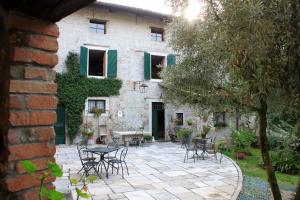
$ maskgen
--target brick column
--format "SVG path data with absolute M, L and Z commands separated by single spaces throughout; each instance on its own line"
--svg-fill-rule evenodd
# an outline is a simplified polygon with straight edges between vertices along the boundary
M 57 38 L 59 34 L 58 28 L 55 24 L 44 22 L 34 18 L 14 13 L 8 13 L 4 16 L 0 17 L 0 36 L 3 35 L 9 36 L 5 39 L 8 44 L 6 47 L 1 47 L 2 52 L 6 52 L 10 55 L 5 58 L 0 58 L 0 73 L 9 68 L 9 74 L 5 75 L 0 74 L 1 80 L 5 82 L 8 87 L 1 92 L 3 105 L 0 110 L 0 123 L 1 127 L 0 152 L 1 156 L 0 161 L 0 199 L 26 199 L 31 200 L 38 199 L 38 192 L 39 180 L 32 176 L 25 174 L 20 165 L 20 160 L 30 160 L 37 165 L 40 174 L 47 169 L 48 161 L 53 161 L 55 152 L 55 134 L 53 126 L 56 121 L 56 115 L 55 111 L 57 103 L 55 95 L 56 91 L 56 84 L 54 83 L 55 75 L 53 68 L 58 62 L 58 58 L 56 54 L 58 47 Z M 49 184 L 54 181 L 54 178 L 47 180 Z

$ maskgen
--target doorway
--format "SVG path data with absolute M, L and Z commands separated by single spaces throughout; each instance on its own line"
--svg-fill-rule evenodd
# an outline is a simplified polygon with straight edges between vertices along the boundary
M 165 115 L 164 104 L 161 102 L 152 102 L 152 135 L 156 140 L 159 139 L 164 139 L 165 137 Z
M 55 125 L 54 126 L 55 131 L 56 135 L 55 142 L 57 144 L 65 144 L 65 106 L 63 104 L 59 104 L 57 107 L 56 111 L 57 117 L 57 121 Z

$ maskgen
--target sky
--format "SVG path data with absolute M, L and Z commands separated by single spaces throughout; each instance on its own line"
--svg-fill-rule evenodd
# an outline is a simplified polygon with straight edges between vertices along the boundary
M 169 7 L 165 4 L 165 0 L 99 0 L 101 1 L 110 3 L 114 3 L 118 4 L 123 5 L 134 7 L 141 8 L 157 12 L 169 14 L 171 13 L 171 8 Z M 195 19 L 198 15 L 200 11 L 203 6 L 199 2 L 199 0 L 189 0 L 189 6 L 185 14 L 185 17 L 190 20 L 191 20 Z

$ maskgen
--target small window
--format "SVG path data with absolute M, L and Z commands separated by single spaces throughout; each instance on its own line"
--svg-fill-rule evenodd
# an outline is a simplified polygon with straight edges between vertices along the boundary
M 153 41 L 157 41 L 161 42 L 164 41 L 164 29 L 160 28 L 158 28 L 152 27 L 151 30 L 151 40 Z
M 105 113 L 106 108 L 106 104 L 105 100 L 88 100 L 88 113 L 93 113 L 93 109 L 95 108 L 103 110 Z
M 216 127 L 225 127 L 227 126 L 226 119 L 226 113 L 224 112 L 217 112 L 219 113 L 215 113 L 214 120 L 215 124 L 213 125 Z
M 93 19 L 91 19 L 90 22 L 90 26 L 89 28 L 91 32 L 98 33 L 106 34 L 106 22 L 101 20 Z
M 151 78 L 154 79 L 160 79 L 159 73 L 161 72 L 163 67 L 164 67 L 165 63 L 165 58 L 166 57 L 162 56 L 151 55 Z
M 97 50 L 90 49 L 89 52 L 89 64 L 88 75 L 91 76 L 105 76 L 106 72 L 105 71 L 105 57 L 106 53 L 105 51 Z
M 183 113 L 176 113 L 176 125 L 181 126 L 183 125 Z

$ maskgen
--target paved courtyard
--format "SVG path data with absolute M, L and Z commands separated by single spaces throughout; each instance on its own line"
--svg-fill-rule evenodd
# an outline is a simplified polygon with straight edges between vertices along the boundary
M 225 156 L 220 164 L 213 156 L 205 160 L 199 160 L 194 163 L 192 159 L 185 163 L 183 161 L 185 149 L 181 148 L 179 144 L 165 142 L 152 144 L 144 147 L 129 147 L 127 161 L 129 172 L 129 177 L 126 173 L 124 180 L 121 175 L 111 174 L 109 178 L 100 179 L 88 186 L 92 199 L 96 200 L 115 199 L 144 200 L 173 200 L 178 199 L 189 200 L 208 199 L 219 200 L 236 199 L 242 187 L 242 174 L 235 162 Z M 56 180 L 55 184 L 58 190 L 63 191 L 71 190 L 75 196 L 74 187 L 70 187 L 68 177 L 76 176 L 76 172 L 82 167 L 78 157 L 77 151 L 75 146 L 57 146 L 57 151 L 56 155 L 57 163 L 63 166 L 64 176 Z

